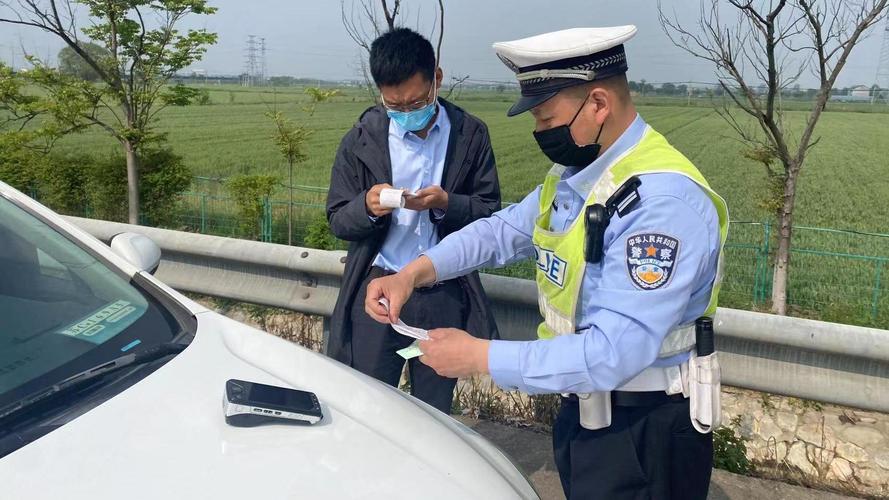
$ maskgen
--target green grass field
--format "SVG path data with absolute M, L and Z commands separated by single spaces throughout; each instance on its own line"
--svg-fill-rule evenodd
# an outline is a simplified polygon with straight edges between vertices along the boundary
M 168 108 L 161 115 L 158 130 L 168 133 L 170 144 L 197 176 L 225 177 L 240 173 L 277 173 L 285 178 L 286 170 L 271 139 L 272 123 L 263 114 L 276 106 L 294 119 L 306 122 L 314 131 L 308 145 L 309 159 L 298 167 L 297 184 L 325 187 L 329 182 L 329 170 L 339 141 L 369 103 L 365 101 L 351 102 L 363 98 L 356 94 L 318 105 L 312 118 L 303 111 L 306 97 L 299 89 L 279 91 L 232 88 L 211 91 L 212 105 Z M 802 175 L 796 222 L 800 224 L 889 233 L 889 149 L 889 113 L 829 112 L 824 115 L 817 131 L 823 138 L 811 154 Z M 640 115 L 697 164 L 718 192 L 726 196 L 734 220 L 763 220 L 769 215 L 757 204 L 766 185 L 763 167 L 741 156 L 744 147 L 733 137 L 732 132 L 706 101 L 695 106 L 678 106 L 684 99 L 653 102 L 639 106 Z M 528 114 L 508 119 L 505 115 L 511 96 L 491 92 L 489 100 L 472 93 L 457 103 L 486 122 L 491 132 L 505 202 L 518 200 L 541 180 L 549 165 L 531 137 L 532 121 Z M 68 138 L 59 144 L 62 150 L 102 152 L 118 148 L 116 144 L 98 129 Z M 805 112 L 789 112 L 788 117 L 795 125 L 805 119 Z
M 790 300 L 799 315 L 889 328 L 889 292 L 884 291 L 889 275 L 889 237 L 805 229 L 809 226 L 889 234 L 889 107 L 854 104 L 831 104 L 816 133 L 823 138 L 810 154 L 801 177 L 796 213 Z M 263 114 L 276 107 L 314 130 L 306 149 L 310 158 L 298 167 L 295 184 L 324 187 L 328 185 L 330 168 L 338 142 L 369 103 L 354 90 L 333 102 L 318 104 L 311 118 L 303 110 L 307 99 L 301 89 L 273 89 L 211 88 L 212 105 L 169 108 L 161 114 L 158 130 L 169 133 L 169 143 L 197 176 L 222 178 L 241 173 L 272 173 L 286 179 L 286 170 L 271 139 L 272 122 Z M 732 220 L 754 224 L 735 223 L 731 228 L 722 305 L 745 308 L 765 307 L 771 275 L 768 245 L 774 245 L 774 231 L 758 223 L 772 218 L 760 204 L 767 185 L 763 166 L 743 157 L 744 148 L 707 99 L 689 102 L 684 99 L 643 98 L 638 112 L 701 169 L 714 188 L 728 200 Z M 504 114 L 514 96 L 492 92 L 466 92 L 457 103 L 489 124 L 505 202 L 518 200 L 539 183 L 550 166 L 531 136 L 532 121 L 528 114 L 508 119 Z M 185 228 L 235 236 L 233 204 L 217 198 L 191 195 L 186 200 Z M 99 153 L 117 148 L 115 142 L 97 130 L 62 140 L 61 150 Z M 325 191 L 301 191 L 296 242 L 305 234 L 305 222 L 320 217 Z M 273 204 L 272 241 L 286 241 L 286 203 Z M 801 128 L 808 114 L 791 110 L 784 119 L 795 131 Z M 197 182 L 192 191 L 226 195 L 215 182 Z M 529 278 L 531 266 L 517 266 L 506 273 Z M 216 219 L 203 221 L 198 208 L 217 215 Z M 287 198 L 282 188 L 275 198 Z

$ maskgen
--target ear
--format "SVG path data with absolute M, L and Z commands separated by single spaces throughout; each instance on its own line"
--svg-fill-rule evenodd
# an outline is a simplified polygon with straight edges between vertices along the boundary
M 594 87 L 589 91 L 588 99 L 591 105 L 589 107 L 593 115 L 592 117 L 597 124 L 601 126 L 611 112 L 612 114 L 614 103 L 614 96 L 605 89 L 600 87 Z
M 442 84 L 443 77 L 443 73 L 442 68 L 438 67 L 435 72 L 435 83 L 436 89 L 440 89 Z

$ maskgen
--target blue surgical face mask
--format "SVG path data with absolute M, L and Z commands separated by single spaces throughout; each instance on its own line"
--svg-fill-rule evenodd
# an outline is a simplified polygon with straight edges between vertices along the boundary
M 426 127 L 435 112 L 435 101 L 417 110 L 407 112 L 391 110 L 387 110 L 387 114 L 391 120 L 395 121 L 399 126 L 405 130 L 413 132 L 419 131 Z
M 390 119 L 394 121 L 403 129 L 412 132 L 416 132 L 423 129 L 428 125 L 429 121 L 435 113 L 437 98 L 437 89 L 433 86 L 433 98 L 431 103 L 419 109 L 411 111 L 400 111 L 387 109 L 387 114 Z

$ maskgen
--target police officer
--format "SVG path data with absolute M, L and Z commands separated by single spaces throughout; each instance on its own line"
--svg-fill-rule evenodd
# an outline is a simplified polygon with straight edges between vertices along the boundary
M 483 267 L 503 266 L 524 258 L 536 258 L 539 301 L 542 317 L 536 341 L 491 341 L 476 339 L 457 329 L 431 330 L 431 340 L 421 343 L 422 361 L 444 376 L 457 377 L 488 373 L 500 387 L 532 393 L 562 393 L 562 403 L 553 431 L 554 453 L 564 491 L 569 499 L 607 498 L 706 499 L 712 464 L 711 426 L 718 425 L 718 367 L 711 357 L 696 356 L 694 321 L 715 312 L 719 285 L 720 258 L 728 227 L 727 207 L 692 164 L 636 113 L 626 79 L 627 63 L 623 44 L 637 32 L 634 26 L 571 29 L 493 45 L 499 58 L 516 73 L 522 96 L 508 111 L 509 117 L 529 110 L 535 119 L 534 137 L 542 151 L 555 163 L 540 186 L 522 200 L 447 237 L 397 273 L 369 283 L 365 311 L 379 322 L 394 322 L 413 288 L 452 278 Z M 383 296 L 389 300 L 389 309 L 378 303 Z

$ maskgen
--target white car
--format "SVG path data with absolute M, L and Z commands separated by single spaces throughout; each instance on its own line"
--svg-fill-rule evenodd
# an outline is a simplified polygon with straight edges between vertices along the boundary
M 416 399 L 314 352 L 214 313 L 157 281 L 150 273 L 158 264 L 161 252 L 150 240 L 127 233 L 112 240 L 111 248 L 0 181 L 0 486 L 0 497 L 12 500 L 51 499 L 236 499 L 411 498 L 484 499 L 539 498 L 528 481 L 501 451 L 470 429 Z M 301 426 L 274 424 L 247 428 L 230 426 L 225 421 L 222 404 L 225 382 L 231 378 L 310 391 L 318 396 L 324 417 L 318 424 Z

